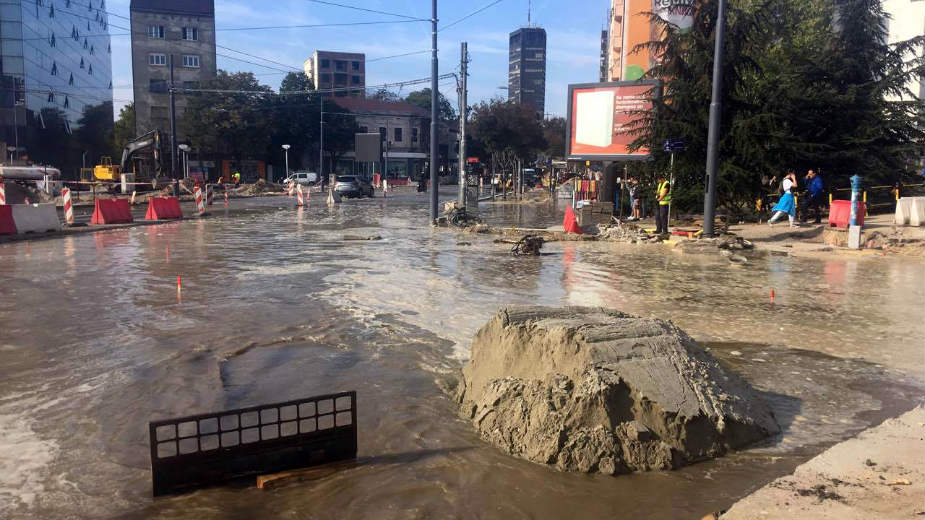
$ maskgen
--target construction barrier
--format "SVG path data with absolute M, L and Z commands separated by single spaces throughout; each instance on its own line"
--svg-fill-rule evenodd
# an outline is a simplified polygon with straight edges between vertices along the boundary
M 65 216 L 65 223 L 68 225 L 72 225 L 74 222 L 74 215 L 72 202 L 71 197 L 71 192 L 69 188 L 65 187 L 61 191 Z
M 564 230 L 568 233 L 572 233 L 580 235 L 584 233 L 583 232 L 577 221 L 576 216 L 570 205 L 566 206 L 564 219 L 563 224 Z
M 5 205 L 0 205 L 0 235 L 9 235 L 18 234 L 12 212 L 12 206 L 3 204 Z
M 146 220 L 169 220 L 182 219 L 183 216 L 178 197 L 150 197 L 148 208 L 145 217 Z
M 903 197 L 896 201 L 896 207 L 894 221 L 896 225 L 905 225 L 920 226 L 925 224 L 925 197 Z
M 91 224 L 96 225 L 131 223 L 133 222 L 133 217 L 127 199 L 96 199 L 94 211 L 91 220 Z
M 851 206 L 851 201 L 845 200 L 833 200 L 830 205 L 830 211 L 828 220 L 829 227 L 848 228 L 850 224 Z M 866 205 L 862 202 L 858 202 L 857 219 L 857 225 L 863 226 L 864 222 L 864 216 L 866 213 Z
M 6 205 L 5 184 L 5 182 L 2 176 L 0 176 L 0 205 Z
M 201 187 L 197 184 L 194 188 L 194 196 L 198 215 L 202 215 L 205 214 L 205 206 Z
M 57 211 L 54 204 L 34 204 L 30 205 L 22 204 L 10 205 L 12 209 L 12 216 L 18 234 L 23 234 L 33 232 L 41 233 L 60 230 L 60 223 L 58 219 Z
M 303 193 L 302 186 L 300 183 L 297 187 L 297 206 L 301 207 L 302 206 L 304 205 L 304 197 Z

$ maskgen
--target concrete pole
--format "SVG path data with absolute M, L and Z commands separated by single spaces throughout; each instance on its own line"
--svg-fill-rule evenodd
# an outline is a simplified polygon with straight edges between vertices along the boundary
M 171 170 L 171 178 L 177 179 L 177 140 L 175 96 L 174 73 L 174 57 L 171 53 L 170 58 L 170 84 L 169 88 L 170 132 Z
M 708 137 L 708 150 L 706 170 L 707 176 L 707 187 L 704 205 L 703 237 L 714 237 L 714 226 L 715 204 L 719 133 L 721 121 L 723 67 L 723 56 L 725 21 L 726 0 L 719 0 L 715 36 L 714 66 L 713 71 L 712 98 L 710 109 Z
M 319 94 L 320 108 L 320 133 L 319 156 L 319 177 L 324 183 L 323 179 L 325 179 L 324 174 L 324 152 L 323 148 L 324 144 L 323 107 L 323 94 Z
M 436 224 L 438 212 L 438 161 L 439 157 L 438 138 L 438 101 L 439 97 L 438 86 L 438 66 L 437 43 L 438 34 L 437 23 L 437 0 L 432 0 L 432 50 L 431 85 L 431 125 L 430 132 L 431 136 L 430 149 L 430 195 L 429 216 L 431 224 Z
M 466 169 L 467 162 L 466 151 L 467 98 L 467 42 L 461 42 L 461 63 L 460 61 L 461 75 L 459 100 L 460 114 L 459 112 L 460 124 L 460 139 L 458 165 L 458 182 L 459 186 L 458 195 L 458 203 L 461 207 L 465 207 L 467 203 L 467 187 L 468 181 Z

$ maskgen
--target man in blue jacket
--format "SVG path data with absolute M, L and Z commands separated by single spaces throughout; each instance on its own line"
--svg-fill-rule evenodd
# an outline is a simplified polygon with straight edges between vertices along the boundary
M 809 170 L 805 179 L 805 185 L 807 189 L 805 200 L 801 214 L 801 221 L 805 223 L 809 212 L 811 208 L 814 213 L 814 224 L 821 224 L 821 217 L 822 209 L 825 203 L 825 191 L 822 179 L 813 170 Z

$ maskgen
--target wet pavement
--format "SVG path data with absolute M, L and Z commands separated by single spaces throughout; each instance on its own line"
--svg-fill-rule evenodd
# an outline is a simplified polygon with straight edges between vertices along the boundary
M 925 276 L 921 259 L 864 257 L 817 259 L 757 255 L 742 266 L 715 255 L 685 255 L 663 246 L 565 242 L 547 244 L 539 258 L 514 258 L 493 237 L 427 227 L 425 196 L 403 195 L 388 199 L 349 201 L 330 210 L 320 199 L 301 211 L 286 197 L 239 200 L 207 219 L 0 245 L 0 273 L 5 295 L 0 306 L 0 518 L 120 518 L 599 518 L 603 517 L 694 518 L 725 507 L 829 446 L 922 401 Z M 759 389 L 772 405 L 785 433 L 766 445 L 677 471 L 612 477 L 568 474 L 512 458 L 481 442 L 444 393 L 467 355 L 469 338 L 499 307 L 509 303 L 600 305 L 671 319 Z M 312 479 L 265 491 L 253 489 L 253 480 L 152 501 L 147 439 L 148 420 L 282 401 L 342 390 L 358 391 L 359 460 L 319 472 Z M 553 205 L 482 205 L 485 218 L 492 223 L 534 227 L 562 222 Z M 346 235 L 382 240 L 343 241 Z M 176 276 L 182 276 L 182 295 L 176 293 Z M 777 294 L 774 307 L 767 300 L 772 287 Z

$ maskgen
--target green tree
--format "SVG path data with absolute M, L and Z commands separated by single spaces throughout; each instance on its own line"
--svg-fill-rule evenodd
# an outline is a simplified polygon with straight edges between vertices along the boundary
M 314 84 L 303 72 L 289 72 L 284 78 L 281 83 L 280 92 L 292 92 L 309 91 L 314 90 Z
M 115 121 L 113 129 L 114 139 L 114 146 L 112 152 L 112 157 L 121 157 L 122 150 L 127 143 L 136 137 L 135 133 L 136 125 L 134 103 L 129 103 L 120 109 L 119 118 Z
M 114 143 L 113 104 L 110 100 L 96 105 L 89 105 L 85 106 L 82 117 L 78 120 L 78 128 L 73 132 L 76 140 L 76 146 L 86 153 L 88 165 L 97 164 L 101 156 L 112 155 Z
M 547 144 L 544 152 L 547 157 L 563 158 L 565 154 L 566 124 L 565 118 L 559 117 L 554 117 L 543 121 L 542 125 L 544 138 Z
M 472 151 L 484 150 L 488 155 L 493 172 L 500 168 L 504 171 L 513 170 L 515 160 L 531 161 L 537 152 L 546 148 L 547 146 L 540 120 L 537 119 L 535 111 L 527 106 L 508 101 L 493 100 L 475 106 L 471 113 L 471 121 L 469 125 L 474 143 Z
M 393 101 L 399 101 L 400 97 L 395 93 L 384 88 L 380 88 L 374 93 L 368 97 L 375 100 L 392 102 Z
M 411 92 L 406 96 L 405 101 L 411 104 L 422 108 L 430 112 L 431 108 L 431 88 L 425 88 L 421 90 Z M 442 92 L 438 92 L 438 116 L 441 121 L 451 121 L 456 119 L 456 113 L 454 109 Z

